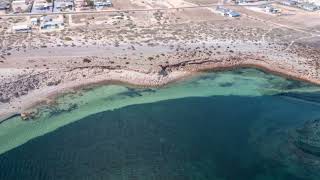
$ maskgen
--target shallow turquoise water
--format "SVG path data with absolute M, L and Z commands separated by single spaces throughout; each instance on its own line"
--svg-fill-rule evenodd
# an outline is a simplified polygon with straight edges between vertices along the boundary
M 320 98 L 319 87 L 295 81 L 291 81 L 250 69 L 241 70 L 204 74 L 198 77 L 159 89 L 146 89 L 128 88 L 121 86 L 105 86 L 62 96 L 58 100 L 56 105 L 42 107 L 39 118 L 33 121 L 23 122 L 16 118 L 8 121 L 0 126 L 0 148 L 3 152 L 0 156 L 0 179 L 107 179 L 124 180 L 129 179 L 150 180 L 155 179 L 176 180 L 201 179 L 216 180 L 320 180 L 320 157 L 300 151 L 292 142 L 294 132 L 308 121 L 320 118 Z

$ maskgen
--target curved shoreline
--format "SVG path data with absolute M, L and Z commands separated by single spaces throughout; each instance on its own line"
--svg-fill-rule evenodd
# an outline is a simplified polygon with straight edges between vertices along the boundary
M 283 72 L 286 70 L 281 70 L 280 68 L 270 67 L 266 64 L 258 63 L 235 63 L 237 64 L 225 65 L 227 64 L 221 65 L 210 64 L 203 67 L 197 67 L 193 70 L 183 71 L 173 70 L 172 72 L 168 72 L 168 76 L 164 76 L 155 73 L 151 74 L 140 73 L 139 76 L 143 76 L 138 79 L 131 80 L 123 76 L 126 73 L 131 73 L 135 71 L 125 71 L 118 74 L 118 77 L 96 78 L 90 79 L 86 81 L 73 83 L 72 82 L 59 85 L 53 88 L 47 87 L 48 92 L 44 92 L 37 94 L 36 90 L 25 96 L 20 97 L 11 103 L 28 101 L 29 102 L 21 105 L 21 110 L 12 111 L 8 113 L 0 114 L 0 123 L 1 123 L 9 119 L 13 116 L 16 116 L 23 112 L 27 110 L 35 107 L 43 103 L 47 103 L 52 100 L 63 94 L 65 94 L 71 91 L 85 88 L 87 86 L 97 86 L 111 84 L 118 84 L 127 86 L 142 87 L 160 87 L 168 85 L 184 79 L 187 79 L 200 73 L 207 72 L 225 71 L 242 68 L 253 68 L 289 79 L 301 81 L 318 85 L 320 85 L 320 81 L 319 80 L 302 77 L 292 72 Z M 43 89 L 39 89 L 39 91 L 47 91 L 44 87 Z M 26 96 L 31 96 L 35 96 L 32 98 L 26 98 Z
M 210 72 L 225 71 L 238 69 L 243 68 L 250 68 L 257 69 L 266 73 L 269 73 L 275 75 L 280 76 L 287 79 L 292 80 L 300 81 L 316 85 L 320 85 L 320 80 L 313 79 L 307 78 L 302 77 L 290 72 L 285 72 L 281 71 L 273 70 L 269 67 L 261 65 L 251 63 L 248 63 L 244 64 L 235 65 L 220 67 L 210 68 L 199 71 L 200 72 L 206 72 L 206 71 Z

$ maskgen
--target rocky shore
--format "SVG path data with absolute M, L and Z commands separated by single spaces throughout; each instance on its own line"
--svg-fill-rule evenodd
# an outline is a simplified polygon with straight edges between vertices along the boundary
M 146 71 L 143 69 L 129 69 L 121 67 L 89 66 L 70 69 L 40 70 L 36 70 L 28 71 L 24 69 L 17 71 L 19 75 L 3 79 L 0 86 L 1 91 L 0 116 L 0 122 L 16 114 L 22 114 L 30 108 L 40 103 L 48 102 L 57 95 L 64 93 L 77 88 L 85 87 L 92 84 L 121 83 L 125 83 L 140 86 L 151 86 L 155 87 L 164 85 L 192 75 L 202 71 L 220 70 L 224 70 L 236 68 L 249 67 L 257 68 L 263 70 L 276 74 L 313 83 L 320 84 L 320 79 L 308 70 L 290 68 L 285 66 L 277 66 L 267 62 L 271 60 L 265 60 L 257 58 L 249 59 L 253 57 L 237 57 L 231 56 L 229 57 L 214 59 L 199 59 L 183 61 L 173 64 L 159 65 Z M 309 73 L 304 74 L 305 71 Z

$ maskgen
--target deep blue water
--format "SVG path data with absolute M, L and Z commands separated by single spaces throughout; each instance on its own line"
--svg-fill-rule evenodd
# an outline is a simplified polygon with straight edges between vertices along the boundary
M 236 96 L 222 96 L 199 98 L 188 98 L 169 100 L 148 104 L 134 105 L 115 110 L 95 114 L 73 123 L 40 137 L 34 139 L 19 147 L 0 155 L 0 180 L 35 180 L 40 179 L 71 180 L 90 179 L 113 180 L 271 180 L 320 180 L 319 169 L 311 163 L 317 162 L 317 157 L 311 157 L 315 161 L 305 161 L 311 156 L 302 153 L 290 144 L 291 132 L 302 126 L 305 121 L 320 118 L 320 106 L 315 102 L 311 103 L 280 95 L 278 96 L 244 97 Z M 304 96 L 310 98 L 313 94 Z

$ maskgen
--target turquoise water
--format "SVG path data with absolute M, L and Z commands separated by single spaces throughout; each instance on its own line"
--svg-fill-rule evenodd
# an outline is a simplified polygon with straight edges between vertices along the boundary
M 320 118 L 320 98 L 319 87 L 300 82 L 288 80 L 252 69 L 242 69 L 233 71 L 206 73 L 188 80 L 157 89 L 144 89 L 112 85 L 96 87 L 61 96 L 54 105 L 40 107 L 37 119 L 25 122 L 16 117 L 0 125 L 0 179 L 106 179 L 125 180 L 129 179 L 148 180 L 156 179 L 175 180 L 183 179 L 234 180 L 320 180 L 320 157 L 304 152 L 293 144 L 295 132 L 307 122 Z

